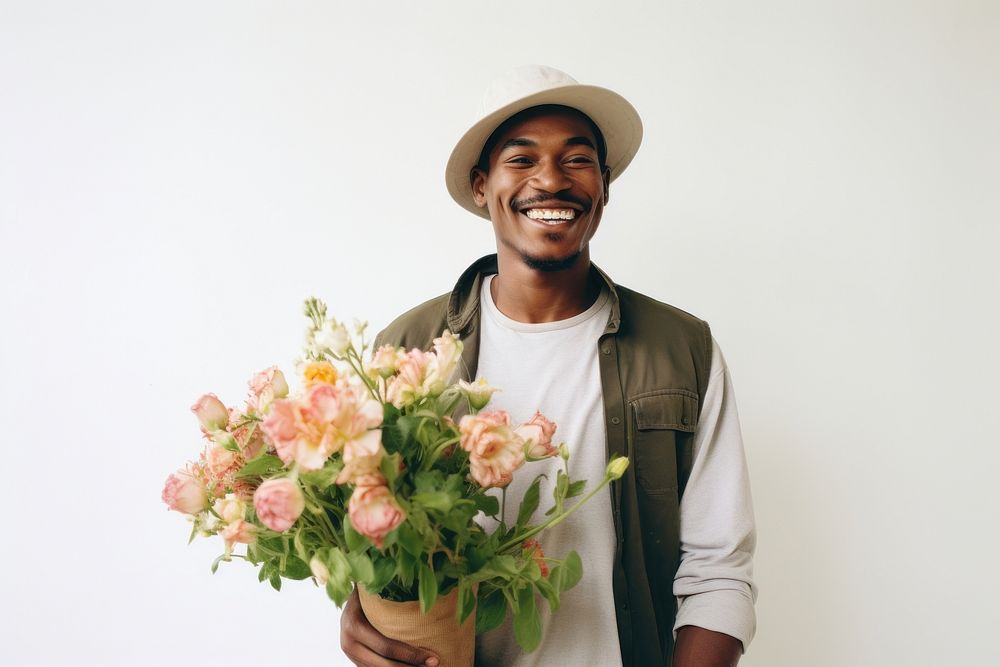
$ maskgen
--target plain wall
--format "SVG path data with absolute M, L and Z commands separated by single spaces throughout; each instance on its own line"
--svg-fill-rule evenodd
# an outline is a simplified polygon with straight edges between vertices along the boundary
M 365 317 L 375 330 L 400 311 L 450 288 L 462 267 L 494 247 L 491 227 L 453 204 L 443 185 L 443 167 L 454 142 L 475 118 L 484 84 L 513 65 L 542 61 L 626 95 L 645 119 L 645 142 L 629 170 L 616 183 L 591 255 L 615 280 L 708 319 L 732 369 L 753 483 L 758 524 L 758 633 L 742 663 L 747 666 L 984 665 L 995 656 L 998 502 L 997 374 L 1000 141 L 1000 5 L 988 1 L 506 2 L 485 3 L 0 2 L 0 398 L 3 448 L 0 661 L 7 665 L 342 664 L 336 606 L 307 582 L 288 582 L 280 594 L 258 583 L 253 568 L 238 561 L 208 573 L 221 541 L 201 539 L 186 547 L 187 523 L 159 501 L 164 477 L 199 451 L 200 439 L 189 405 L 206 390 L 237 404 L 252 373 L 274 362 L 289 371 L 305 331 L 300 302 L 315 294 L 344 319 Z

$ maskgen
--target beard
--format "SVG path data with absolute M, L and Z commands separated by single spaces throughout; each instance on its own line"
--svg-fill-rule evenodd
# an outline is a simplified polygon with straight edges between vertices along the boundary
M 533 257 L 525 253 L 521 253 L 521 259 L 531 269 L 543 272 L 558 272 L 567 270 L 574 266 L 576 262 L 581 255 L 583 251 L 578 251 L 568 256 L 560 258 L 543 258 Z

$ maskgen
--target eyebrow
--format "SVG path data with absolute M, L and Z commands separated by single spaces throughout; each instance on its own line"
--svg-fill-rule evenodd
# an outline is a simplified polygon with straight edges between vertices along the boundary
M 524 138 L 512 138 L 504 143 L 500 148 L 500 152 L 512 147 L 538 147 L 537 142 Z M 582 136 L 577 136 L 566 139 L 565 146 L 586 146 L 596 151 L 596 147 L 593 141 L 586 137 Z

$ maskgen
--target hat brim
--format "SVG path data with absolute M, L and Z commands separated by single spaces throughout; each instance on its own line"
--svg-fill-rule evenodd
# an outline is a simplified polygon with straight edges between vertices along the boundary
M 477 206 L 472 193 L 470 173 L 477 163 L 486 140 L 499 125 L 520 111 L 539 105 L 556 104 L 574 108 L 587 115 L 602 132 L 607 148 L 606 163 L 611 172 L 610 179 L 613 180 L 623 172 L 635 156 L 641 142 L 643 132 L 641 120 L 636 110 L 625 98 L 610 90 L 590 85 L 570 84 L 547 89 L 516 100 L 492 112 L 473 125 L 458 141 L 449 158 L 446 169 L 446 182 L 449 193 L 460 206 L 482 218 L 489 219 L 487 208 Z

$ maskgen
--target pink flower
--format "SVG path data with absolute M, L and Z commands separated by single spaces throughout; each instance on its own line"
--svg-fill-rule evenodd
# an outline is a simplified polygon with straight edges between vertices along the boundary
M 328 457 L 344 448 L 346 444 L 361 438 L 371 438 L 369 431 L 381 425 L 383 410 L 381 404 L 367 395 L 366 389 L 341 382 L 336 385 L 318 383 L 310 387 L 302 400 L 284 399 L 275 401 L 269 414 L 262 424 L 263 431 L 274 444 L 278 456 L 287 464 L 293 461 L 306 471 L 320 469 Z
M 556 430 L 556 424 L 546 418 L 540 411 L 536 411 L 535 415 L 528 421 L 515 429 L 516 433 L 525 441 L 525 452 L 528 460 L 537 460 L 547 458 L 558 453 L 558 448 L 552 445 L 552 437 Z
M 371 360 L 365 367 L 366 372 L 372 377 L 377 377 L 388 378 L 395 374 L 398 368 L 399 363 L 404 359 L 405 353 L 399 348 L 387 344 L 379 347 L 375 352 Z
M 274 400 L 287 397 L 289 389 L 283 374 L 275 365 L 255 375 L 248 383 L 251 393 L 247 401 L 247 412 L 266 413 Z
M 386 397 L 396 408 L 401 408 L 427 396 L 428 375 L 434 358 L 433 354 L 415 348 L 404 354 L 398 365 L 398 374 L 390 380 L 387 389 Z
M 277 532 L 285 532 L 294 524 L 301 514 L 305 507 L 304 498 L 296 482 L 288 478 L 265 480 L 256 491 L 253 497 L 254 505 L 258 519 L 267 527 Z
M 524 443 L 518 434 L 511 429 L 509 415 L 504 411 L 486 411 L 474 416 L 466 415 L 460 420 L 461 447 L 470 453 L 470 473 L 473 479 L 484 488 L 506 486 L 512 480 L 512 473 L 524 463 Z
M 187 471 L 180 471 L 170 475 L 167 479 L 162 492 L 162 500 L 173 510 L 192 515 L 199 513 L 206 508 L 208 499 L 205 487 L 197 478 Z
M 228 425 L 229 419 L 229 412 L 225 405 L 211 392 L 200 397 L 191 409 L 195 414 L 203 430 L 208 433 L 223 429 Z
M 234 543 L 239 543 L 250 544 L 256 541 L 256 537 L 253 525 L 241 519 L 239 519 L 228 524 L 220 533 L 227 544 L 231 546 Z
M 357 486 L 350 499 L 348 509 L 351 523 L 355 530 L 370 539 L 378 548 L 382 548 L 384 537 L 401 524 L 406 517 L 387 486 Z
M 474 382 L 470 382 L 463 380 L 458 380 L 458 386 L 466 395 L 472 408 L 476 410 L 480 410 L 488 404 L 492 396 L 498 389 L 489 385 L 488 381 L 484 378 L 480 378 Z
M 235 452 L 231 451 L 218 444 L 213 444 L 206 449 L 205 456 L 207 471 L 212 477 L 220 480 L 232 473 L 236 472 L 242 464 L 237 459 L 239 455 Z
M 380 472 L 380 465 L 385 452 L 381 445 L 381 430 L 374 430 L 369 432 L 364 436 L 346 443 L 343 452 L 343 459 L 345 466 L 336 479 L 337 484 L 349 483 L 354 485 L 373 486 L 385 484 L 385 479 Z

